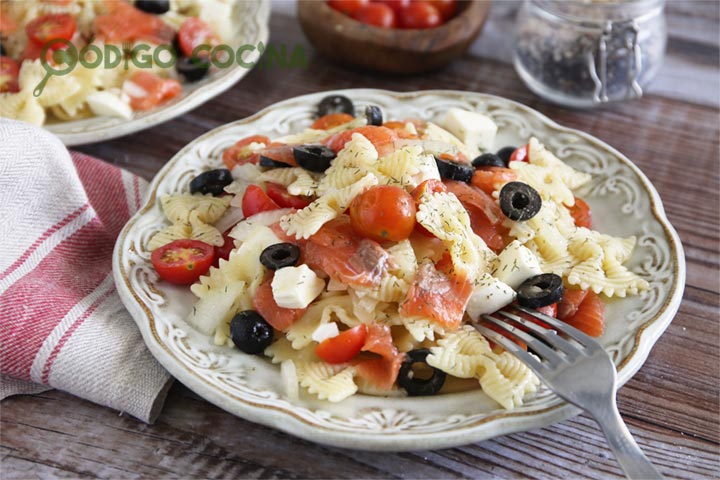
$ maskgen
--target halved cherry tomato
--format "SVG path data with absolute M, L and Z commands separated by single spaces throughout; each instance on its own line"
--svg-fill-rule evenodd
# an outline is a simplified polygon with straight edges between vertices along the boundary
M 207 45 L 211 48 L 219 44 L 220 42 L 219 38 L 207 23 L 195 17 L 191 17 L 184 21 L 178 31 L 178 42 L 182 51 L 186 56 L 191 57 L 195 51 L 195 49 L 201 45 Z M 202 55 L 209 55 L 210 52 L 202 51 Z
M 272 142 L 268 137 L 259 135 L 254 135 L 240 140 L 223 152 L 223 162 L 230 171 L 236 166 L 246 163 L 257 163 L 259 158 L 259 154 L 254 154 L 248 147 L 253 143 L 268 145 Z
M 344 113 L 334 113 L 325 115 L 315 120 L 311 126 L 314 129 L 327 130 L 332 128 L 352 121 L 354 117 L 348 114 Z
M 307 199 L 289 194 L 285 187 L 281 185 L 269 182 L 266 185 L 266 190 L 267 196 L 277 204 L 280 208 L 287 208 L 302 209 L 309 205 L 311 202 Z
M 347 15 L 351 16 L 360 9 L 368 4 L 370 0 L 330 0 L 326 3 L 332 8 L 338 11 Z
M 0 93 L 7 93 L 5 92 L 13 93 L 19 91 L 18 79 L 20 64 L 8 56 L 0 56 Z
M 492 195 L 494 191 L 500 188 L 506 183 L 516 180 L 517 176 L 515 172 L 508 168 L 492 166 L 478 168 L 473 175 L 471 183 L 487 194 Z
M 575 196 L 575 203 L 573 207 L 568 207 L 571 215 L 573 219 L 576 226 L 581 227 L 592 228 L 592 217 L 591 210 L 588 204 L 581 199 Z
M 344 148 L 345 144 L 351 140 L 353 134 L 358 133 L 366 137 L 374 146 L 381 157 L 393 152 L 395 148 L 395 142 L 398 138 L 397 134 L 391 129 L 381 126 L 366 126 L 340 132 L 325 139 L 322 143 L 330 148 L 337 153 Z
M 373 2 L 366 5 L 355 12 L 352 17 L 356 20 L 366 24 L 376 26 L 382 28 L 396 28 L 396 21 L 395 12 L 387 5 Z
M 402 187 L 387 185 L 378 185 L 370 188 L 353 199 L 349 207 L 350 222 L 356 234 L 379 241 L 392 241 L 397 242 L 408 238 L 412 232 L 415 225 L 416 206 L 413 199 Z
M 144 12 L 125 2 L 105 2 L 107 13 L 96 17 L 93 23 L 95 32 L 98 38 L 110 43 L 120 43 L 126 41 L 144 40 L 157 45 L 170 44 L 175 36 L 175 31 L 158 16 Z
M 222 246 L 215 246 L 215 261 L 213 262 L 213 266 L 218 266 L 220 259 L 228 260 L 230 254 L 235 247 L 234 239 L 229 235 L 230 229 L 222 234 L 224 242 Z
M 367 328 L 365 324 L 361 324 L 342 332 L 338 335 L 334 337 L 328 338 L 319 343 L 315 349 L 315 354 L 327 363 L 336 364 L 348 362 L 356 356 L 361 350 L 365 344 L 367 333 Z
M 411 3 L 399 13 L 398 22 L 401 28 L 410 29 L 424 29 L 438 27 L 442 22 L 442 18 L 440 12 L 432 4 L 421 1 Z
M 179 95 L 182 90 L 180 83 L 176 80 L 163 78 L 153 73 L 142 71 L 138 71 L 131 76 L 130 81 L 142 89 L 146 93 L 142 96 L 133 96 L 133 93 L 129 93 L 130 99 L 130 106 L 135 110 L 148 110 L 169 100 Z
M 215 253 L 213 246 L 199 240 L 180 239 L 158 248 L 151 253 L 151 260 L 156 271 L 161 279 L 171 283 L 185 285 L 194 283 L 199 277 L 207 272 L 213 263 Z
M 529 158 L 528 153 L 529 149 L 527 144 L 523 146 L 518 148 L 510 155 L 509 161 L 522 161 L 529 162 Z
M 244 194 L 242 201 L 242 207 L 243 213 L 246 218 L 260 212 L 274 210 L 280 208 L 259 186 L 253 184 L 249 185 Z
M 455 15 L 457 6 L 456 0 L 429 0 L 428 2 L 437 9 L 440 14 L 444 23 L 450 19 Z
M 74 17 L 69 14 L 51 14 L 38 17 L 26 25 L 26 33 L 29 39 L 37 45 L 42 46 L 52 40 L 62 39 L 63 40 L 71 40 L 76 30 L 76 23 Z
M 421 201 L 422 196 L 429 193 L 436 193 L 447 192 L 446 186 L 439 180 L 433 179 L 429 179 L 424 181 L 411 192 L 411 195 L 416 204 L 416 208 L 418 208 Z M 435 237 L 432 233 L 428 231 L 425 227 L 416 222 L 414 230 L 423 235 L 429 237 Z

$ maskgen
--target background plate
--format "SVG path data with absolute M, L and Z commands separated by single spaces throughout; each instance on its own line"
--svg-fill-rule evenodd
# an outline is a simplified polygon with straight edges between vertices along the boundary
M 236 415 L 320 443 L 351 448 L 391 451 L 452 447 L 522 430 L 537 428 L 574 416 L 580 411 L 543 388 L 521 407 L 507 412 L 479 390 L 431 397 L 393 398 L 357 395 L 335 405 L 303 394 L 296 402 L 284 396 L 278 367 L 263 358 L 241 354 L 237 350 L 218 346 L 184 322 L 195 298 L 187 289 L 160 282 L 149 260 L 151 254 L 144 248 L 149 238 L 166 224 L 157 199 L 163 194 L 188 192 L 190 179 L 203 170 L 220 167 L 222 151 L 240 138 L 258 133 L 272 137 L 295 132 L 310 125 L 318 102 L 327 92 L 298 97 L 271 106 L 248 118 L 219 127 L 191 142 L 169 161 L 153 180 L 146 205 L 127 223 L 118 239 L 113 258 L 114 276 L 121 298 L 136 321 L 151 352 L 172 375 L 207 400 Z M 362 89 L 338 91 L 352 98 L 361 109 L 368 104 L 380 105 L 387 118 L 436 118 L 452 106 L 479 111 L 491 117 L 500 127 L 494 147 L 523 144 L 534 135 L 567 164 L 592 174 L 594 180 L 579 193 L 592 206 L 595 228 L 602 232 L 623 236 L 636 235 L 638 242 L 628 266 L 650 283 L 650 290 L 641 296 L 611 301 L 607 309 L 607 330 L 600 340 L 617 365 L 619 384 L 624 384 L 641 367 L 654 343 L 668 326 L 679 306 L 685 281 L 685 262 L 680 240 L 666 218 L 657 192 L 638 168 L 612 147 L 582 132 L 562 127 L 530 108 L 496 96 L 456 91 L 429 91 L 405 93 Z
M 217 70 L 198 82 L 184 83 L 182 93 L 171 101 L 155 109 L 144 112 L 135 112 L 133 118 L 129 120 L 112 117 L 94 117 L 72 121 L 60 121 L 45 124 L 44 128 L 58 136 L 66 146 L 72 146 L 102 141 L 130 134 L 162 123 L 191 110 L 228 89 L 246 75 L 251 70 L 235 64 L 231 67 Z M 236 0 L 231 21 L 234 31 L 232 39 L 226 43 L 235 49 L 241 45 L 252 45 L 256 47 L 260 43 L 267 45 L 269 33 L 270 0 Z M 260 54 L 257 49 L 242 56 L 245 62 L 250 63 L 258 60 Z

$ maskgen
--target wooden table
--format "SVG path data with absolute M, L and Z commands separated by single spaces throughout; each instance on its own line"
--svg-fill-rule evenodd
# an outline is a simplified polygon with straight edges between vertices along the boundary
M 514 5 L 496 4 L 487 30 L 470 55 L 437 73 L 406 78 L 347 71 L 316 57 L 309 47 L 309 69 L 257 69 L 227 93 L 184 116 L 133 136 L 79 148 L 149 178 L 188 141 L 212 128 L 249 115 L 266 106 L 295 95 L 335 88 L 374 87 L 402 91 L 442 88 L 487 92 L 520 101 L 562 124 L 591 133 L 629 156 L 648 176 L 661 194 L 668 217 L 682 238 L 687 258 L 687 284 L 681 309 L 640 370 L 619 392 L 619 409 L 643 450 L 668 478 L 705 478 L 719 474 L 719 337 L 719 188 L 718 45 L 718 8 L 715 2 L 676 2 L 669 7 L 671 32 L 668 64 L 685 66 L 663 71 L 654 92 L 639 101 L 594 111 L 572 110 L 548 104 L 529 93 L 508 63 L 493 58 L 502 47 L 492 48 L 492 42 L 508 38 Z M 156 424 L 149 425 L 58 391 L 11 398 L 2 404 L 2 478 L 101 477 L 105 478 L 242 477 L 283 478 L 578 478 L 614 478 L 623 476 L 595 423 L 585 415 L 542 429 L 506 436 L 453 449 L 407 453 L 367 453 L 323 447 L 235 417 L 215 407 L 176 383 Z M 306 43 L 293 17 L 275 13 L 271 22 L 274 43 Z

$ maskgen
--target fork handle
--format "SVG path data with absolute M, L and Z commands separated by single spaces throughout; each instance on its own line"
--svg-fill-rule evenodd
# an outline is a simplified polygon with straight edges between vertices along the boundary
M 617 461 L 628 478 L 640 480 L 651 479 L 662 479 L 664 478 L 650 462 L 638 446 L 620 415 L 616 405 L 613 401 L 612 407 L 601 412 L 597 412 L 594 416 L 605 434 L 608 443 Z

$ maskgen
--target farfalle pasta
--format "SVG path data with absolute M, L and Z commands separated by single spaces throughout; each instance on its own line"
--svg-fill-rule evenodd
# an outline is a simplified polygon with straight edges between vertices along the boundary
M 170 225 L 156 235 L 162 240 L 195 234 L 183 228 L 195 219 L 207 225 L 224 225 L 223 245 L 216 244 L 215 265 L 198 274 L 190 289 L 197 299 L 187 321 L 224 348 L 239 348 L 237 355 L 262 352 L 279 366 L 289 398 L 305 394 L 336 403 L 356 394 L 395 395 L 442 394 L 445 376 L 471 380 L 503 408 L 516 408 L 540 386 L 538 380 L 524 364 L 486 339 L 472 326 L 486 314 L 522 301 L 522 285 L 543 274 L 559 276 L 569 294 L 561 299 L 563 319 L 595 335 L 602 333 L 603 299 L 638 294 L 648 287 L 648 282 L 627 268 L 636 240 L 618 238 L 592 230 L 575 192 L 592 178 L 564 163 L 533 137 L 525 147 L 525 161 L 511 161 L 506 168 L 472 167 L 467 153 L 483 150 L 494 132 L 473 132 L 468 124 L 461 138 L 439 124 L 412 119 L 369 126 L 366 118 L 334 113 L 321 118 L 305 131 L 273 140 L 259 135 L 241 139 L 226 150 L 222 160 L 233 175 L 233 183 L 224 186 L 225 197 L 179 194 L 159 199 Z M 509 195 L 535 191 L 536 200 L 507 204 Z M 430 380 L 413 376 L 417 362 L 434 372 Z M 556 300 L 541 307 L 546 314 L 559 315 Z M 158 249 L 181 255 L 171 243 Z M 482 117 L 475 112 L 464 112 L 461 118 Z M 482 137 L 484 145 L 464 143 Z M 483 116 L 479 126 L 493 123 Z

